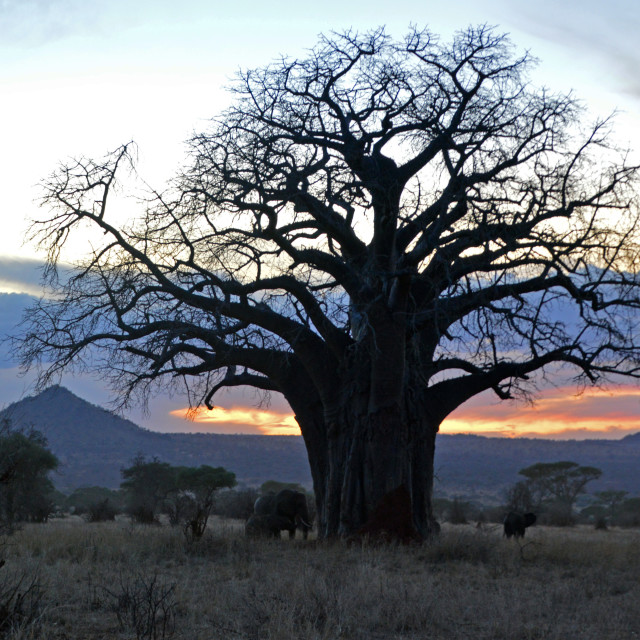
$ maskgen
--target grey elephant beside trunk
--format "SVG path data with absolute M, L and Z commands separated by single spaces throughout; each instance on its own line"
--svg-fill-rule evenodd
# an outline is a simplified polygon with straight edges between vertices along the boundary
M 522 514 L 514 512 L 509 512 L 504 519 L 504 535 L 508 538 L 515 536 L 516 538 L 520 537 L 524 537 L 526 528 L 532 525 L 536 522 L 536 515 L 533 513 L 528 513 Z
M 311 526 L 305 493 L 289 489 L 285 489 L 275 494 L 268 494 L 257 499 L 254 505 L 254 513 L 257 515 L 275 515 L 290 519 L 291 525 L 288 529 L 290 539 L 294 538 L 296 528 L 301 529 L 304 539 L 307 539 Z
M 295 524 L 288 518 L 274 514 L 267 514 L 263 515 L 253 514 L 247 521 L 245 525 L 245 534 L 249 537 L 272 537 L 279 538 L 281 530 L 290 530 L 291 526 L 295 528 Z

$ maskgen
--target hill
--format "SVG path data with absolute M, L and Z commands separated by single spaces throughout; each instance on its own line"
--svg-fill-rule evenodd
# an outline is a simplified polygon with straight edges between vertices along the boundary
M 242 484 L 257 485 L 268 479 L 295 482 L 311 487 L 310 473 L 303 441 L 301 437 L 204 434 L 163 434 L 143 429 L 111 412 L 82 400 L 63 387 L 55 386 L 11 405 L 0 413 L 0 417 L 8 417 L 17 425 L 31 425 L 43 432 L 62 465 L 54 480 L 59 489 L 68 491 L 80 486 L 99 485 L 118 488 L 121 479 L 120 471 L 138 452 L 173 464 L 222 466 L 234 472 Z M 436 477 L 435 490 L 439 495 L 456 496 L 488 502 L 500 500 L 507 488 L 519 479 L 518 470 L 534 463 L 569 460 L 603 469 L 603 477 L 590 485 L 590 490 L 621 489 L 640 495 L 640 475 L 637 470 L 640 459 L 640 433 L 619 440 L 601 440 L 559 441 L 539 439 L 490 438 L 470 435 L 439 435 L 437 442 L 435 464 Z
M 10 419 L 16 426 L 32 426 L 45 434 L 51 449 L 61 461 L 60 471 L 52 477 L 57 487 L 66 491 L 82 486 L 98 485 L 117 488 L 121 482 L 120 469 L 128 465 L 133 457 L 139 453 L 174 464 L 197 466 L 204 464 L 224 467 L 236 473 L 239 482 L 258 485 L 269 478 L 311 486 L 311 480 L 304 444 L 300 437 L 203 434 L 164 434 L 144 429 L 110 411 L 86 402 L 63 387 L 53 386 L 39 394 L 9 405 L 0 415 Z

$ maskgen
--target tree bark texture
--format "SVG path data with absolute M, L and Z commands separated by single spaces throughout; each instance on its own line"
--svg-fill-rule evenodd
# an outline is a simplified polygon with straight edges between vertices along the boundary
M 378 344 L 373 358 L 365 340 L 354 349 L 343 370 L 334 372 L 335 395 L 327 396 L 324 401 L 312 407 L 297 397 L 288 396 L 305 440 L 314 484 L 318 516 L 318 536 L 325 538 L 354 534 L 367 522 L 376 507 L 385 495 L 402 486 L 406 488 L 411 499 L 414 526 L 421 537 L 428 538 L 437 528 L 432 511 L 433 467 L 436 436 L 440 422 L 435 412 L 429 410 L 427 394 L 416 378 L 408 373 L 406 359 L 402 357 L 389 358 L 387 367 L 378 359 L 384 347 Z M 388 332 L 384 338 L 390 343 Z

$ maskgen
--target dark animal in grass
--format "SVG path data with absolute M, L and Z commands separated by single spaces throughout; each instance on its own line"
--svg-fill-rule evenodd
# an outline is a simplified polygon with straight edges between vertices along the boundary
M 304 539 L 307 539 L 309 531 L 312 527 L 308 511 L 306 495 L 301 492 L 289 489 L 285 489 L 275 494 L 270 494 L 262 496 L 255 501 L 254 508 L 254 513 L 258 515 L 265 515 L 272 514 L 288 518 L 292 524 L 288 529 L 290 539 L 295 537 L 296 528 L 301 529 Z
M 295 523 L 287 517 L 281 516 L 274 514 L 268 514 L 264 515 L 254 514 L 247 521 L 245 525 L 245 534 L 249 537 L 270 537 L 279 538 L 281 530 L 290 530 L 292 526 L 295 530 Z
M 522 514 L 514 512 L 509 512 L 504 519 L 504 536 L 510 538 L 513 536 L 517 538 L 521 538 L 525 536 L 525 529 L 536 522 L 536 515 L 533 513 L 528 513 Z

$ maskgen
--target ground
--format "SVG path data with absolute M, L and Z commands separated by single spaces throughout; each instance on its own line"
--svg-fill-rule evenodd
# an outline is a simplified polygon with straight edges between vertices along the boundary
M 505 540 L 499 526 L 445 525 L 438 541 L 427 545 L 387 546 L 325 544 L 310 540 L 247 540 L 243 533 L 243 522 L 214 519 L 202 540 L 189 544 L 179 528 L 135 526 L 123 520 L 112 523 L 88 524 L 75 516 L 41 525 L 28 525 L 3 541 L 0 553 L 7 563 L 0 568 L 0 610 L 8 616 L 4 637 L 64 640 L 155 638 L 200 640 L 277 638 L 378 640 L 471 638 L 492 640 L 522 638 L 551 640 L 570 637 L 599 640 L 640 637 L 640 531 L 578 527 L 570 529 L 532 527 L 523 541 Z M 22 579 L 19 590 L 10 591 Z

